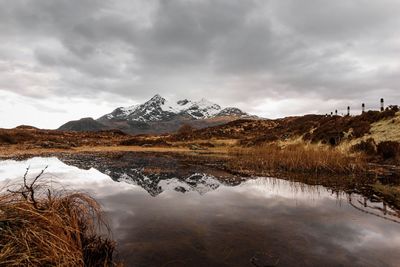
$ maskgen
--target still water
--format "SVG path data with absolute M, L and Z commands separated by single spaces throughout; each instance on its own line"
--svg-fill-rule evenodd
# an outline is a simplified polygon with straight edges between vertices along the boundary
M 24 161 L 0 161 L 0 180 L 2 188 L 20 182 L 26 168 L 30 167 L 30 177 L 39 173 L 45 166 L 49 166 L 43 178 L 54 188 L 62 187 L 71 190 L 85 191 L 93 195 L 102 204 L 112 228 L 113 237 L 118 243 L 118 257 L 128 266 L 400 266 L 400 220 L 397 213 L 382 203 L 369 200 L 360 195 L 333 192 L 321 186 L 314 186 L 268 177 L 244 178 L 230 175 L 206 166 L 188 165 L 172 157 L 153 157 L 145 158 L 132 155 L 111 159 L 91 157 L 77 159 L 35 158 Z

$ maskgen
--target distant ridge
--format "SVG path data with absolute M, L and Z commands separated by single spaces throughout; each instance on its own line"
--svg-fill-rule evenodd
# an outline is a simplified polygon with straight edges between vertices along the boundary
M 110 129 L 108 127 L 95 120 L 92 118 L 81 118 L 83 119 L 72 121 L 70 121 L 59 127 L 59 130 L 68 131 L 98 131 Z

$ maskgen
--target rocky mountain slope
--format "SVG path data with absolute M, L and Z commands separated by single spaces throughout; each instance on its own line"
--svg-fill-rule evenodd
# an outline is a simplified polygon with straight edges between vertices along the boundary
M 185 99 L 176 102 L 171 102 L 157 94 L 149 100 L 142 104 L 125 107 L 120 107 L 96 120 L 83 119 L 66 123 L 59 128 L 60 130 L 83 131 L 95 131 L 107 129 L 119 129 L 125 132 L 135 134 L 156 134 L 174 132 L 178 130 L 183 124 L 188 124 L 196 128 L 202 128 L 219 125 L 241 118 L 251 118 L 253 117 L 237 108 L 232 107 L 224 108 L 205 99 L 198 101 L 194 101 Z

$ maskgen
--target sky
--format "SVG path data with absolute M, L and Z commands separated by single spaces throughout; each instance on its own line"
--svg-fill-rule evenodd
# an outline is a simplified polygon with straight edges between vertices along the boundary
M 338 109 L 341 114 L 350 105 L 354 114 L 358 113 L 363 102 L 369 110 L 378 108 L 381 96 L 389 104 L 400 104 L 400 0 L 394 0 L 216 0 L 121 0 L 117 1 L 83 0 L 0 0 L 0 127 L 9 128 L 24 124 L 45 128 L 56 128 L 67 121 L 84 117 L 98 118 L 116 108 L 144 102 L 157 93 L 170 100 L 205 98 L 222 106 L 238 107 L 249 113 L 268 118 L 273 118 L 311 113 L 325 114 Z

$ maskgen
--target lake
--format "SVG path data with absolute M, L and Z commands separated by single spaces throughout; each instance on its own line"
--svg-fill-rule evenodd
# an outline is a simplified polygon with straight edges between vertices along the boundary
M 103 206 L 112 229 L 113 237 L 118 243 L 118 257 L 128 266 L 400 266 L 400 220 L 397 212 L 384 203 L 360 195 L 334 191 L 328 188 L 269 177 L 242 177 L 230 174 L 210 165 L 190 163 L 170 155 L 136 154 L 127 153 L 116 157 L 100 157 L 89 155 L 70 157 L 33 158 L 23 161 L 5 160 L 0 162 L 0 181 L 3 189 L 21 181 L 26 168 L 30 167 L 29 178 L 39 173 L 45 166 L 49 166 L 43 178 L 51 187 L 83 191 L 92 194 Z

